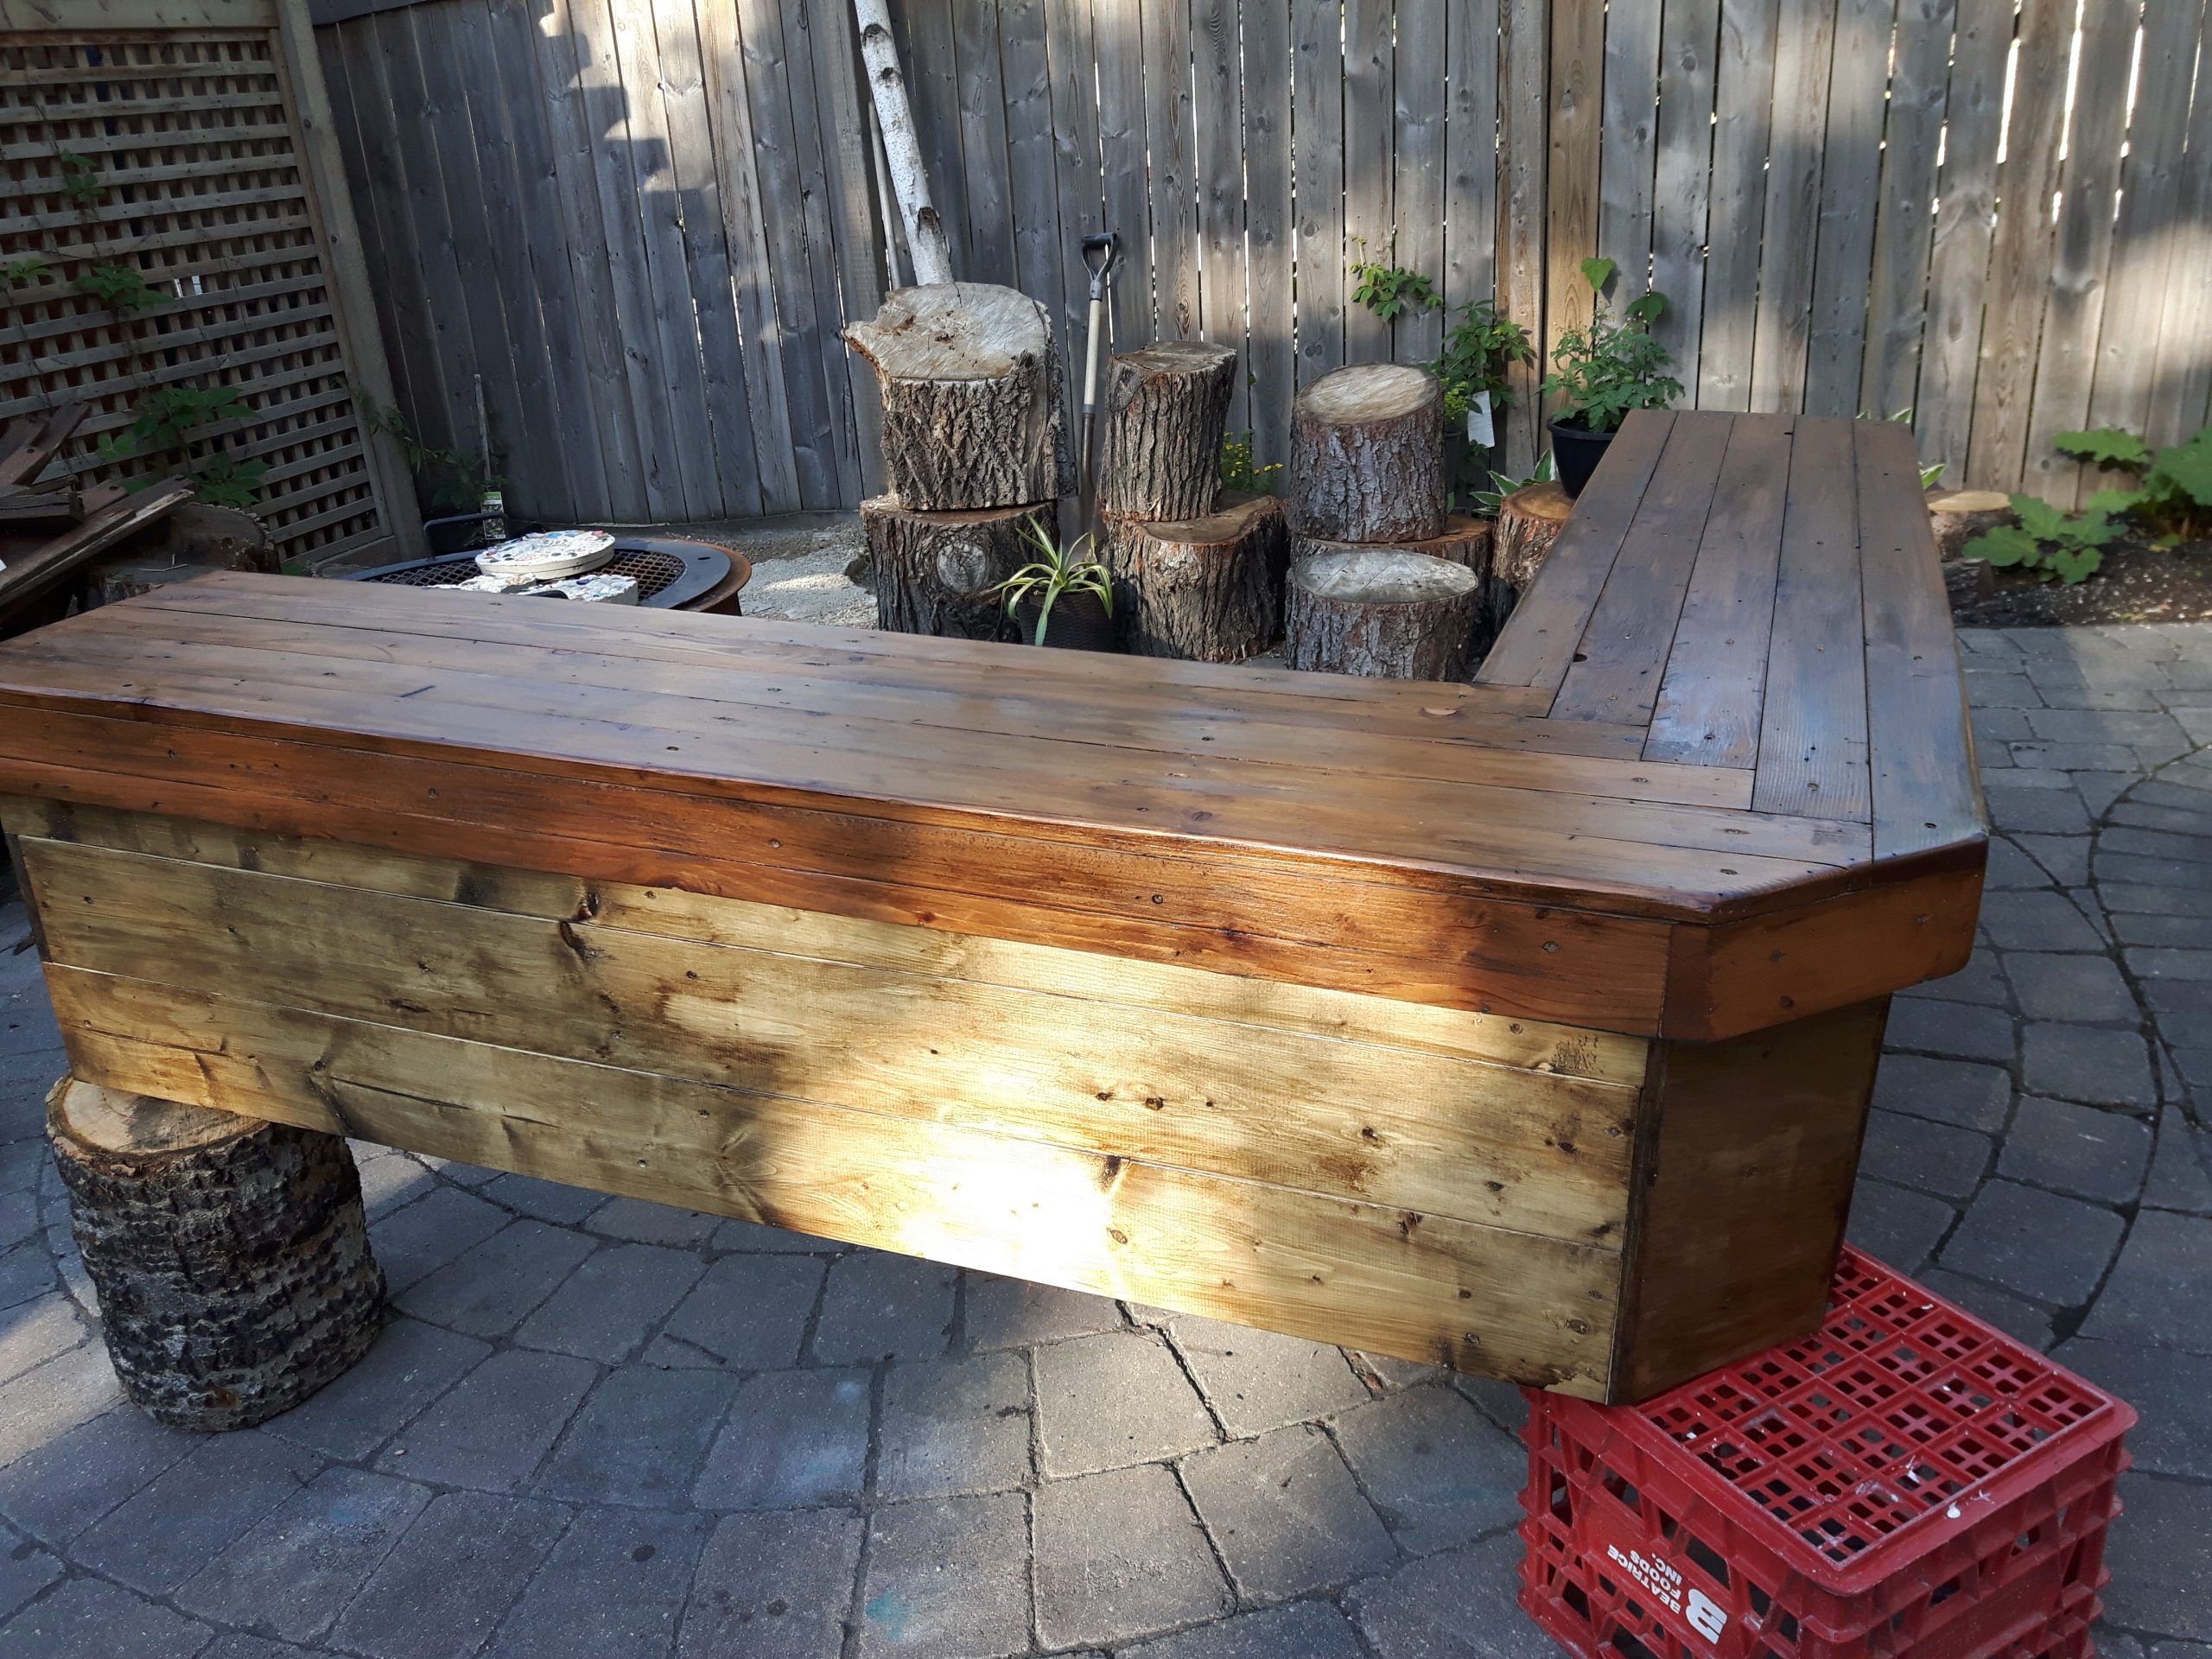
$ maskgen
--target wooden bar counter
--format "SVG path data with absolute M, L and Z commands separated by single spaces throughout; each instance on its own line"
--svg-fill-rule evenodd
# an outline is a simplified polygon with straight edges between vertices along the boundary
M 636 610 L 238 575 L 165 588 L 0 645 L 0 799 L 75 1073 L 91 1082 L 1603 1398 L 1626 1401 L 1813 1327 L 1839 1243 L 1890 992 L 1962 965 L 1974 933 L 1986 843 L 1955 651 L 1913 454 L 1900 428 L 1838 419 L 1633 416 L 1473 686 L 1375 682 Z

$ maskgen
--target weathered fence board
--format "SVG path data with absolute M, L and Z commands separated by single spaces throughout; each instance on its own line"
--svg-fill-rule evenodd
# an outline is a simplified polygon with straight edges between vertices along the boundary
M 1014 283 L 1052 306 L 1074 388 L 1087 307 L 1077 238 L 1102 228 L 1123 238 L 1115 344 L 1206 336 L 1241 353 L 1234 426 L 1251 429 L 1261 462 L 1282 461 L 1295 390 L 1347 360 L 1433 358 L 1449 312 L 1415 308 L 1388 326 L 1349 299 L 1351 261 L 1394 261 L 1429 276 L 1450 308 L 1491 297 L 1548 344 L 1592 313 L 1581 260 L 1613 258 L 1612 306 L 1656 285 L 1673 303 L 1657 328 L 1696 407 L 1913 415 L 1919 451 L 1955 484 L 2034 489 L 2069 502 L 2093 482 L 2049 449 L 2056 430 L 2111 421 L 2170 442 L 2202 423 L 2212 393 L 2212 81 L 2202 71 L 2203 0 L 1467 0 L 1422 8 L 1361 0 L 904 0 L 893 6 L 925 153 L 960 275 Z M 894 279 L 849 8 L 842 0 L 316 0 L 334 20 L 321 39 L 402 403 L 427 441 L 474 447 L 478 374 L 515 504 L 524 512 L 627 520 L 850 505 L 879 478 L 874 391 L 836 337 Z M 1503 428 L 1505 464 L 1524 469 L 1540 451 L 1535 370 L 1522 370 Z

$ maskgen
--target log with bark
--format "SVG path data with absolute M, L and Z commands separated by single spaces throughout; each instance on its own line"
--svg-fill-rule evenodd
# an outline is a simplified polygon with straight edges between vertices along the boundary
M 1059 360 L 1046 308 L 1011 289 L 988 284 L 960 283 L 894 290 L 872 321 L 851 325 L 843 337 L 877 372 L 883 407 L 882 448 L 893 492 L 905 506 L 916 512 L 957 512 L 1050 502 L 1072 488 L 1071 454 L 1065 430 Z
M 1990 530 L 2014 522 L 2016 516 L 2008 494 L 1986 491 L 1939 491 L 1929 492 L 1928 504 L 1936 537 L 1942 559 L 1960 558 L 1967 543 Z
M 1168 341 L 1112 358 L 1107 389 L 1107 419 L 1098 503 L 1102 513 L 1135 519 L 1186 522 L 1214 512 L 1219 491 L 1221 454 L 1238 358 L 1233 349 L 1202 341 Z
M 225 570 L 277 574 L 278 562 L 270 532 L 258 518 L 245 510 L 186 501 L 154 531 L 96 558 L 79 575 L 77 594 L 79 608 L 90 609 L 172 584 Z
M 1526 486 L 1508 495 L 1501 505 L 1495 534 L 1493 567 L 1497 576 L 1516 595 L 1524 593 L 1543 565 L 1574 504 L 1556 481 Z
M 1370 677 L 1420 680 L 1461 680 L 1471 671 L 1477 632 L 1484 612 L 1484 581 L 1471 570 L 1443 559 L 1388 550 L 1363 549 L 1293 563 L 1287 588 L 1285 657 L 1289 667 Z
M 1429 539 L 1376 546 L 1302 536 L 1290 537 L 1290 561 L 1294 566 L 1315 558 L 1358 552 L 1397 552 L 1439 558 L 1471 571 L 1481 580 L 1481 601 L 1470 648 L 1477 663 L 1491 645 L 1514 599 L 1513 594 L 1495 575 L 1493 565 L 1493 528 L 1490 522 L 1470 515 L 1448 514 L 1441 535 Z
M 1236 663 L 1268 648 L 1280 635 L 1281 594 L 1287 562 L 1287 530 L 1281 504 L 1271 495 L 1235 494 L 1224 498 L 1218 510 L 1203 518 L 1160 522 L 1111 516 L 1103 520 L 1100 557 L 1114 574 L 1115 620 L 1123 649 L 1136 654 L 1219 663 Z
M 351 1367 L 372 1346 L 383 1324 L 384 1278 L 369 1250 L 358 1175 L 346 1142 L 334 1135 L 104 1088 L 67 1077 L 48 1095 L 48 1127 L 56 1162 L 70 1196 L 75 1238 L 99 1300 L 105 1344 L 126 1395 L 163 1424 L 206 1432 L 247 1427 L 297 1405 Z
M 887 631 L 976 639 L 997 639 L 1007 625 L 1000 596 L 989 590 L 1039 555 L 1022 533 L 1024 523 L 1034 516 L 1048 534 L 1053 526 L 1053 504 L 949 512 L 922 512 L 908 510 L 893 496 L 863 501 L 861 513 L 869 547 L 869 563 L 880 627 Z
M 1446 500 L 1440 385 L 1432 374 L 1404 365 L 1369 364 L 1348 366 L 1325 376 L 1300 395 L 1294 405 L 1287 500 L 1291 526 L 1297 533 L 1354 543 L 1393 543 L 1431 538 L 1442 531 Z

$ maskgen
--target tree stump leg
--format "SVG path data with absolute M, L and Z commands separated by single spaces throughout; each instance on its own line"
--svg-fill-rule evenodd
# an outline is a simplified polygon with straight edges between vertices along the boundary
M 2016 516 L 2008 496 L 2001 493 L 1981 491 L 1938 491 L 1929 493 L 1928 502 L 1934 532 L 1942 560 L 1959 559 L 1967 543 L 1992 529 L 2014 522 Z
M 1478 664 L 1492 643 L 1514 597 L 1494 574 L 1494 531 L 1488 521 L 1465 514 L 1447 516 L 1442 534 L 1433 538 L 1380 545 L 1358 544 L 1300 535 L 1291 537 L 1290 557 L 1294 568 L 1313 558 L 1361 552 L 1410 554 L 1442 559 L 1473 572 L 1480 581 L 1480 607 L 1470 647 Z
M 1440 681 L 1465 679 L 1472 668 L 1474 636 L 1484 609 L 1483 580 L 1465 567 L 1427 556 L 1372 549 L 1325 555 L 1294 563 L 1288 579 L 1286 608 L 1286 660 L 1291 668 L 1379 677 Z
M 1331 540 L 1365 544 L 1392 544 L 1434 537 L 1443 531 L 1446 499 L 1441 385 L 1426 371 L 1402 365 L 1365 364 L 1337 370 L 1309 386 L 1295 401 L 1286 501 L 1294 531 Z
M 1506 497 L 1501 506 L 1495 531 L 1493 564 L 1495 573 L 1514 598 L 1524 593 L 1545 563 L 1574 503 L 1556 481 L 1527 486 Z M 1510 614 L 1510 602 L 1500 608 Z
M 1111 517 L 1157 521 L 1191 521 L 1215 512 L 1228 411 L 1234 393 L 1236 352 L 1203 341 L 1170 341 L 1112 358 L 1106 391 L 1106 427 L 1098 491 L 1098 511 Z
M 107 1348 L 126 1395 L 164 1425 L 203 1432 L 249 1427 L 301 1403 L 362 1357 L 381 1331 L 385 1282 L 368 1246 L 359 1178 L 346 1141 L 333 1135 L 126 1093 L 65 1077 L 48 1096 L 48 1128 L 56 1163 L 70 1195 L 75 1237 L 99 1300 Z
M 1271 495 L 1240 495 L 1225 499 L 1218 512 L 1179 523 L 1106 518 L 1100 558 L 1114 574 L 1116 625 L 1125 649 L 1135 654 L 1233 664 L 1268 649 L 1280 635 L 1281 594 L 1287 563 L 1285 520 L 1281 504 Z
M 1005 620 L 1001 599 L 988 590 L 1038 556 L 1022 535 L 1022 526 L 1033 514 L 1049 533 L 1057 511 L 1051 502 L 1020 507 L 928 513 L 908 510 L 893 496 L 864 501 L 860 512 L 868 541 L 879 626 L 887 631 L 975 639 L 1000 639 Z

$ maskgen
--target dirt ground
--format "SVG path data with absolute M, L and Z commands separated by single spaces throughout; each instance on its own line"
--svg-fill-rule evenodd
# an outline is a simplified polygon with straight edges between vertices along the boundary
M 1980 561 L 1956 561 L 1945 567 L 1955 621 L 1961 627 L 2058 626 L 2119 622 L 2173 622 L 2212 620 L 2212 542 L 2196 541 L 2168 550 L 2133 540 L 2109 547 L 2099 573 L 2071 588 L 2018 570 L 1994 570 Z

